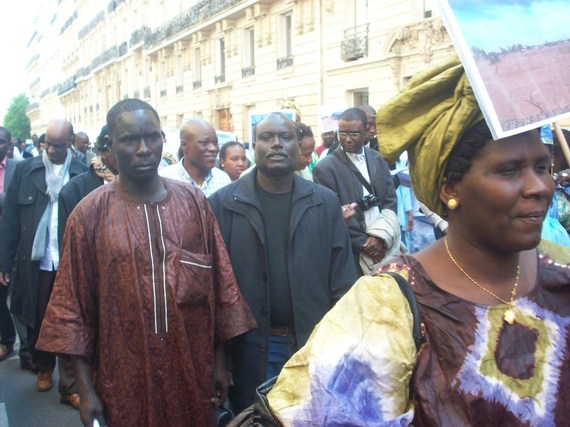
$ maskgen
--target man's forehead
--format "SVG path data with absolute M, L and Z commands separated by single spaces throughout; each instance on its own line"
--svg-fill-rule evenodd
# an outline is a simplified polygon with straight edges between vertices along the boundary
M 358 126 L 362 127 L 363 125 L 363 123 L 359 120 L 350 120 L 343 119 L 339 120 L 339 129 L 340 131 L 342 127 L 346 127 L 348 126 L 353 127 Z
M 140 110 L 129 111 L 125 111 L 118 114 L 115 121 L 114 132 L 136 132 L 144 129 L 144 132 L 152 131 L 156 130 L 160 131 L 160 122 L 150 111 L 139 109 Z
M 51 125 L 46 131 L 46 138 L 48 141 L 52 139 L 65 139 L 70 137 L 70 129 L 68 126 L 60 125 Z
M 290 131 L 295 132 L 295 124 L 291 120 L 284 116 L 276 115 L 270 115 L 262 120 L 256 127 L 258 132 L 263 131 L 267 131 L 278 130 L 282 131 L 286 129 Z
M 218 139 L 214 129 L 209 125 L 197 123 L 192 124 L 187 126 L 186 129 L 186 133 L 192 136 L 197 139 L 212 138 L 212 137 Z

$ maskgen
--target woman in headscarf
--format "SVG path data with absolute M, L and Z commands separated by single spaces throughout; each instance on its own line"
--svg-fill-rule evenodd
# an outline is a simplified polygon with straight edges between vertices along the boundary
M 399 95 L 379 111 L 377 122 L 383 157 L 392 163 L 403 150 L 408 150 L 412 183 L 417 198 L 450 222 L 446 236 L 413 256 L 401 256 L 382 268 L 381 274 L 361 278 L 316 327 L 307 345 L 290 359 L 267 397 L 268 405 L 277 422 L 287 425 L 349 425 L 353 426 L 404 425 L 462 426 L 467 425 L 565 425 L 570 411 L 570 277 L 568 252 L 559 247 L 538 248 L 542 226 L 555 186 L 549 172 L 550 160 L 536 130 L 493 141 L 460 62 L 456 58 L 412 79 Z M 406 279 L 416 298 L 406 298 L 393 278 L 386 271 L 397 272 Z M 422 323 L 423 339 L 414 339 L 413 331 Z M 420 313 L 411 314 L 416 300 Z

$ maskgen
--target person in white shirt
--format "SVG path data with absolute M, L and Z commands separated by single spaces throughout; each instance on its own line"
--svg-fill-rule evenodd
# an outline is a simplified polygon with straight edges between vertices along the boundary
M 179 162 L 173 165 L 165 167 L 159 170 L 159 175 L 176 180 L 192 184 L 201 189 L 207 197 L 219 189 L 231 183 L 231 179 L 228 174 L 215 167 L 219 148 L 218 139 L 214 128 L 208 123 L 200 119 L 191 119 L 185 123 L 180 132 L 181 147 L 183 155 Z

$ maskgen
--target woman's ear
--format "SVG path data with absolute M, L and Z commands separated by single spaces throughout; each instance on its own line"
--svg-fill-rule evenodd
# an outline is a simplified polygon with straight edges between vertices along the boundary
M 453 210 L 457 208 L 461 203 L 460 197 L 456 188 L 456 184 L 449 183 L 448 178 L 444 178 L 440 187 L 439 197 L 442 202 L 449 210 Z M 450 202 L 452 200 L 455 202 Z

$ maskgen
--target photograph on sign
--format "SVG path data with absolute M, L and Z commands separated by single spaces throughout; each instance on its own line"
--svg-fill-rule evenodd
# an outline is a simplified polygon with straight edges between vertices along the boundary
M 570 27 L 566 22 L 570 12 L 570 1 L 564 0 L 442 0 L 441 5 L 447 29 L 453 41 L 495 140 L 557 121 L 570 116 Z

